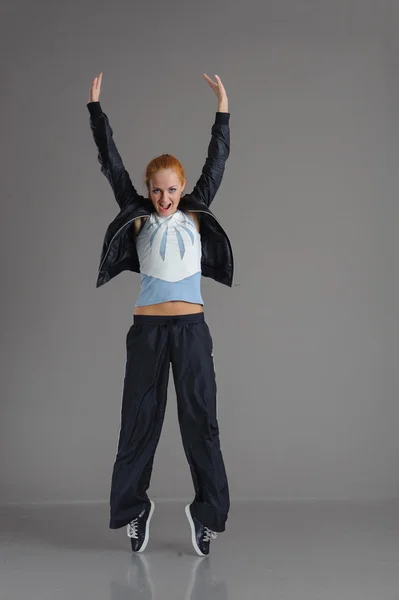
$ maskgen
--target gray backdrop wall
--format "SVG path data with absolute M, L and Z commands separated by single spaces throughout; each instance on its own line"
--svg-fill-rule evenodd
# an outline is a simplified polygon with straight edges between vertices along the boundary
M 144 194 L 144 167 L 153 156 L 166 151 L 181 158 L 192 190 L 204 162 L 218 100 L 201 76 L 219 74 L 228 92 L 231 116 L 231 153 L 213 209 L 231 238 L 235 257 L 235 285 L 231 289 L 203 278 L 206 317 L 214 340 L 221 441 L 233 499 L 271 499 L 394 498 L 399 496 L 398 450 L 399 252 L 397 191 L 399 77 L 398 10 L 390 1 L 302 0 L 191 3 L 179 2 L 36 2 L 3 0 L 1 11 L 1 261 L 1 383 L 0 480 L 2 502 L 107 501 L 119 426 L 126 335 L 139 289 L 139 276 L 126 272 L 98 290 L 94 289 L 104 232 L 118 208 L 98 163 L 86 106 L 91 80 L 103 70 L 102 107 L 109 117 L 120 153 L 136 187 Z M 156 457 L 150 494 L 154 498 L 190 498 L 193 490 L 178 430 L 172 377 L 167 415 Z

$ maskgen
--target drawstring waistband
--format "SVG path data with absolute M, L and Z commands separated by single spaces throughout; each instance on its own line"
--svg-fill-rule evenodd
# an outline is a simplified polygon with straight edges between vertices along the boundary
M 133 315 L 133 323 L 143 325 L 168 325 L 190 323 L 196 323 L 205 321 L 205 316 L 203 311 L 199 313 L 195 313 L 176 315 Z

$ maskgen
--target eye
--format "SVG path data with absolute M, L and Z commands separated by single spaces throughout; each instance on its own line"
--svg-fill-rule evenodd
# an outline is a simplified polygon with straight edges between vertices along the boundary
M 171 188 L 169 189 L 173 192 L 176 191 L 176 188 Z

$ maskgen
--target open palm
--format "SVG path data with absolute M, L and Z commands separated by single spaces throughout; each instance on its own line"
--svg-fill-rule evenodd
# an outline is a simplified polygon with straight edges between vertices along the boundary
M 218 98 L 219 102 L 226 99 L 227 98 L 227 94 L 222 82 L 218 75 L 215 75 L 216 81 L 217 82 L 215 82 L 204 73 L 203 75 L 205 79 Z

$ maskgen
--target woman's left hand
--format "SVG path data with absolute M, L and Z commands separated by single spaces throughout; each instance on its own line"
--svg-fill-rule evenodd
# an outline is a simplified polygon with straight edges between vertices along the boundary
M 221 112 L 228 112 L 228 99 L 226 91 L 221 80 L 218 75 L 215 75 L 216 83 L 211 79 L 204 73 L 204 77 L 208 83 L 215 93 L 218 98 L 219 104 L 219 110 L 222 109 Z

